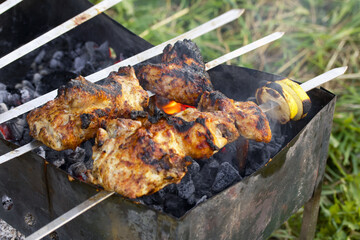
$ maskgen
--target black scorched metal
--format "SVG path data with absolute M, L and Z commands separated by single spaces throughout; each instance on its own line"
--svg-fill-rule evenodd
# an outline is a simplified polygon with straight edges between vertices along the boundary
M 116 195 L 97 206 L 56 231 L 59 239 L 239 239 L 263 239 L 268 236 L 303 205 L 312 210 L 318 206 L 317 198 L 321 184 L 326 162 L 335 101 L 335 96 L 323 89 L 314 89 L 309 94 L 313 103 L 313 107 L 308 117 L 292 125 L 293 134 L 288 137 L 287 145 L 266 165 L 251 175 L 195 207 L 179 219 Z M 10 210 L 0 209 L 0 217 L 25 234 L 30 234 L 66 211 L 77 205 L 96 193 L 97 189 L 90 185 L 76 180 L 70 181 L 66 173 L 47 163 L 39 156 L 33 153 L 29 153 L 0 166 L 0 194 L 9 196 L 14 204 Z M 83 41 L 91 40 L 101 42 L 108 40 L 113 48 L 120 53 L 125 53 L 130 56 L 150 47 L 151 45 L 105 16 L 102 15 L 68 33 Z M 282 77 L 250 69 L 222 65 L 208 72 L 216 89 L 226 93 L 231 98 L 242 100 L 254 95 L 258 82 L 262 80 L 276 80 Z M 23 3 L 14 9 L 16 16 L 21 19 L 32 19 L 31 22 L 39 22 L 43 19 L 47 19 L 49 28 L 53 27 L 51 15 L 64 9 L 57 24 L 83 10 L 89 4 L 85 1 L 55 1 L 36 0 L 27 5 Z M 1 74 L 8 79 L 16 69 L 24 69 L 27 61 L 25 57 L 3 69 Z M 0 154 L 6 153 L 16 147 L 12 144 L 0 138 Z M 317 218 L 310 218 L 307 210 L 305 218 L 311 220 L 305 224 L 312 225 Z M 35 219 L 30 225 L 23 220 L 25 216 Z M 32 29 L 31 34 L 37 35 L 45 29 Z M 304 234 L 310 236 L 313 228 L 305 228 Z M 9 43 L 14 42 L 14 49 L 20 40 L 9 39 Z M 15 84 L 11 82 L 1 80 L 6 84 Z M 42 10 L 32 8 L 41 6 Z M 5 21 L 12 25 L 10 20 Z M 306 203 L 310 200 L 314 203 Z M 6 15 L 0 18 L 5 19 Z

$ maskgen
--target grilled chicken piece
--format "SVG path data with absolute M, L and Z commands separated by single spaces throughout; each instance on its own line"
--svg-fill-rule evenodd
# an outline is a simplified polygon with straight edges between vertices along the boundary
M 196 109 L 190 108 L 167 119 L 162 119 L 155 124 L 149 124 L 148 126 L 139 128 L 131 135 L 132 130 L 125 134 L 111 130 L 99 129 L 96 139 L 96 144 L 93 149 L 93 158 L 94 160 L 92 174 L 89 179 L 92 183 L 101 185 L 105 189 L 111 191 L 115 191 L 129 198 L 134 198 L 155 192 L 172 183 L 178 183 L 186 173 L 187 167 L 191 163 L 186 156 L 194 158 L 208 158 L 230 141 L 234 140 L 239 136 L 236 128 L 231 118 L 225 113 L 220 111 L 215 113 L 200 112 Z M 125 123 L 116 123 L 116 121 L 124 122 L 124 118 L 112 121 L 107 124 L 107 129 L 114 129 L 114 125 L 121 126 Z M 129 122 L 133 120 L 125 120 Z
M 123 67 L 117 72 L 112 72 L 105 80 L 102 84 L 95 84 L 88 81 L 80 76 L 59 89 L 57 97 L 40 108 L 34 110 L 28 114 L 27 119 L 30 129 L 31 136 L 36 139 L 55 150 L 75 149 L 82 142 L 94 137 L 98 129 L 105 120 L 112 119 L 118 117 L 129 117 L 132 111 L 141 111 L 148 105 L 149 99 L 147 92 L 141 87 L 132 67 Z
M 140 65 L 136 72 L 141 85 L 147 90 L 151 91 L 157 95 L 162 96 L 180 103 L 195 106 L 204 91 L 211 91 L 213 88 L 208 74 L 205 70 L 205 66 L 197 45 L 189 40 L 175 42 L 174 46 L 168 45 L 164 50 L 162 56 L 162 63 L 158 64 L 154 64 Z
M 253 102 L 234 102 L 218 92 L 214 92 L 203 95 L 200 107 L 211 112 L 202 112 L 194 108 L 189 108 L 165 119 L 161 119 L 155 124 L 137 125 L 124 133 L 127 125 L 135 126 L 130 120 L 119 119 L 113 120 L 106 125 L 106 129 L 99 129 L 96 140 L 96 144 L 93 149 L 93 155 L 94 163 L 91 177 L 89 178 L 92 183 L 101 185 L 107 190 L 117 192 L 129 198 L 135 198 L 155 192 L 172 183 L 178 183 L 186 173 L 187 167 L 191 163 L 187 157 L 197 159 L 208 158 L 228 143 L 235 141 L 241 135 L 260 141 L 271 141 L 271 132 L 266 117 Z M 122 126 L 122 130 L 116 131 L 118 126 Z M 206 109 L 206 104 L 213 104 Z M 255 133 L 247 133 L 247 131 L 255 131 Z
M 226 97 L 225 95 L 218 91 L 214 91 L 210 92 L 204 92 L 198 105 L 198 109 L 202 111 L 224 111 L 230 114 L 235 120 L 236 126 L 239 131 L 239 134 L 245 138 L 267 143 L 271 141 L 271 130 L 266 116 L 259 107 L 258 105 L 253 102 L 249 101 L 245 102 L 241 102 L 235 101 Z

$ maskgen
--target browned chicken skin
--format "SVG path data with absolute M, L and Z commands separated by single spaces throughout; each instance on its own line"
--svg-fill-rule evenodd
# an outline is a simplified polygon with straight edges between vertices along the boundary
M 74 149 L 84 141 L 94 137 L 98 129 L 103 121 L 119 117 L 129 117 L 132 111 L 142 111 L 148 104 L 149 98 L 147 93 L 139 84 L 132 67 L 123 67 L 117 72 L 112 72 L 102 84 L 95 84 L 88 81 L 80 76 L 59 89 L 57 97 L 40 108 L 34 110 L 28 114 L 27 119 L 30 129 L 30 133 L 32 137 L 42 142 L 46 145 L 56 150 Z
M 204 91 L 211 91 L 213 88 L 208 74 L 205 70 L 205 66 L 203 62 L 202 57 L 195 43 L 194 43 L 189 40 L 177 41 L 174 45 L 168 45 L 164 50 L 162 56 L 162 63 L 158 64 L 151 64 L 141 65 L 136 72 L 142 86 L 147 90 L 151 91 L 157 95 L 162 96 L 180 103 L 195 106 Z
M 93 149 L 93 157 L 94 161 L 91 182 L 103 186 L 106 190 L 115 191 L 127 197 L 132 198 L 138 197 L 155 192 L 172 183 L 178 183 L 183 177 L 187 170 L 186 166 L 191 163 L 187 157 L 197 159 L 208 158 L 228 143 L 235 141 L 243 132 L 249 130 L 258 132 L 249 136 L 257 140 L 270 141 L 271 134 L 268 122 L 264 114 L 259 114 L 255 104 L 249 103 L 237 103 L 227 98 L 223 94 L 220 98 L 217 93 L 209 93 L 202 98 L 202 103 L 214 101 L 215 106 L 210 108 L 211 112 L 202 112 L 197 109 L 189 108 L 154 124 L 144 124 L 141 128 L 139 122 L 135 125 L 136 121 L 121 119 L 113 120 L 106 125 L 107 130 L 99 129 L 96 140 L 96 144 Z M 117 125 L 126 128 L 127 124 L 132 129 L 124 133 L 121 129 L 116 133 Z M 248 123 L 252 121 L 256 121 L 246 129 L 237 123 Z M 250 117 L 255 113 L 256 117 Z
M 231 114 L 234 119 L 240 135 L 246 138 L 261 142 L 270 142 L 272 136 L 270 127 L 266 116 L 259 107 L 258 105 L 253 102 L 249 101 L 245 102 L 241 102 L 235 101 L 226 97 L 225 95 L 218 91 L 213 91 L 211 92 L 206 92 L 202 95 L 198 105 L 198 109 L 202 111 L 216 111 L 220 110 Z

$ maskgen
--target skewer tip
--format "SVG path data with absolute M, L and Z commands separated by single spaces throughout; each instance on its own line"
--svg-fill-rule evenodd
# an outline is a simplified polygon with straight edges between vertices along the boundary
M 348 67 L 349 66 L 342 66 L 344 67 L 339 67 L 332 70 L 334 70 L 338 71 L 341 76 L 343 74 L 347 71 Z
M 274 34 L 280 35 L 279 36 L 279 38 L 283 36 L 285 33 L 286 32 L 275 32 Z
M 240 16 L 244 13 L 245 9 L 233 9 L 228 11 L 229 13 L 232 12 L 235 14 L 235 13 L 239 16 Z

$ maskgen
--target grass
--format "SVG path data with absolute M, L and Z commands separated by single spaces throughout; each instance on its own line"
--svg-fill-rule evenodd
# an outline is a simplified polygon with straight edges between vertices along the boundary
M 288 76 L 299 81 L 304 81 L 335 67 L 349 66 L 347 73 L 341 77 L 326 84 L 325 88 L 333 92 L 338 96 L 330 145 L 328 162 L 325 175 L 319 216 L 315 239 L 360 239 L 360 75 L 359 71 L 360 35 L 360 0 L 284 0 L 280 1 L 262 0 L 237 1 L 233 0 L 220 1 L 216 0 L 198 0 L 186 1 L 125 0 L 107 12 L 113 18 L 135 33 L 140 34 L 147 30 L 150 32 L 143 38 L 155 45 L 187 31 L 232 8 L 243 8 L 247 10 L 241 18 L 195 40 L 200 48 L 205 60 L 208 61 L 275 31 L 285 31 L 286 35 L 280 40 L 229 62 L 234 65 L 249 67 L 276 74 Z M 302 209 L 297 214 L 293 215 L 286 223 L 273 233 L 272 239 L 295 239 L 299 237 Z M 189 8 L 189 13 L 155 30 L 149 30 L 153 25 L 185 8 Z

